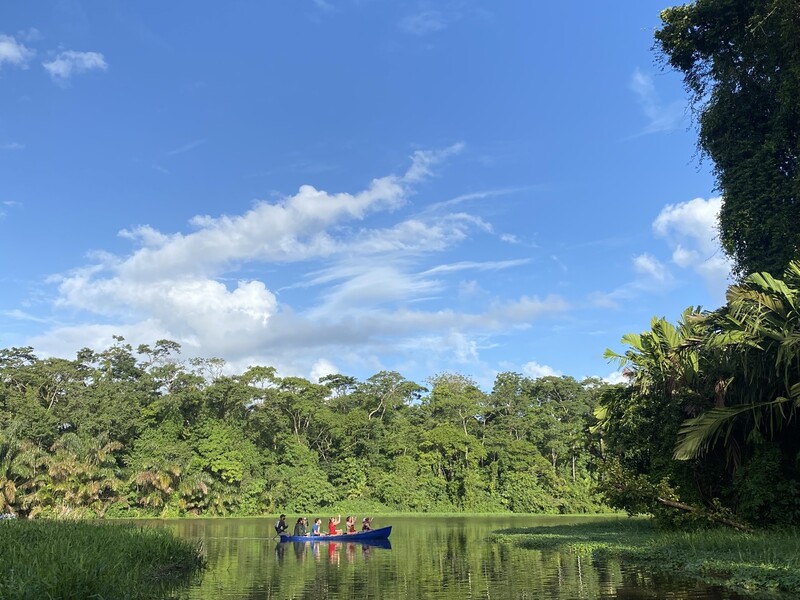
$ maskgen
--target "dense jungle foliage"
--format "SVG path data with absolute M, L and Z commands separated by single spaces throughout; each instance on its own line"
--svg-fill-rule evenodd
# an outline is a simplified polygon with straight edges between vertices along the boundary
M 629 349 L 621 355 L 609 351 L 607 356 L 620 360 L 631 385 L 604 390 L 599 403 L 600 430 L 608 445 L 602 486 L 612 505 L 636 513 L 649 512 L 673 522 L 680 513 L 691 519 L 708 519 L 745 529 L 752 525 L 800 524 L 800 424 L 797 417 L 800 404 L 800 262 L 793 261 L 781 280 L 766 273 L 756 273 L 728 289 L 726 305 L 711 313 L 689 308 L 676 326 L 663 319 L 653 319 L 650 331 L 624 337 Z
M 135 350 L 119 336 L 111 347 L 100 352 L 81 350 L 75 359 L 37 358 L 31 348 L 0 349 L 0 511 L 28 516 L 243 515 L 282 511 L 305 512 L 326 507 L 359 510 L 448 511 L 589 512 L 601 508 L 591 489 L 600 441 L 586 432 L 594 423 L 593 410 L 604 383 L 551 377 L 532 380 L 511 372 L 498 375 L 492 393 L 484 393 L 466 376 L 447 374 L 432 377 L 426 389 L 394 372 L 381 372 L 364 381 L 333 374 L 315 383 L 296 377 L 278 377 L 272 367 L 252 367 L 239 376 L 222 375 L 223 361 L 216 359 L 179 360 L 179 344 L 164 340 Z
M 608 447 L 601 485 L 611 505 L 636 513 L 651 512 L 667 521 L 707 519 L 743 529 L 756 525 L 800 523 L 800 426 L 797 411 L 800 401 L 800 175 L 800 9 L 796 0 L 698 0 L 661 11 L 662 27 L 655 32 L 655 46 L 664 64 L 682 73 L 697 123 L 699 150 L 711 159 L 722 199 L 719 227 L 720 240 L 739 282 L 728 289 L 726 304 L 713 313 L 690 307 L 676 325 L 654 317 L 649 331 L 622 338 L 629 348 L 623 354 L 606 353 L 622 365 L 631 385 L 604 391 L 598 408 L 599 426 Z

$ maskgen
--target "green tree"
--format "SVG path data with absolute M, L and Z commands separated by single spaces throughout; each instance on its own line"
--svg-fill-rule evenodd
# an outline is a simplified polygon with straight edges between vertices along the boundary
M 663 27 L 655 33 L 656 45 L 668 65 L 683 73 L 685 85 L 691 96 L 699 128 L 699 148 L 713 160 L 718 185 L 723 195 L 723 204 L 719 220 L 721 242 L 726 253 L 734 260 L 738 275 L 764 271 L 779 276 L 800 250 L 800 164 L 800 12 L 796 0 L 698 0 L 661 12 Z

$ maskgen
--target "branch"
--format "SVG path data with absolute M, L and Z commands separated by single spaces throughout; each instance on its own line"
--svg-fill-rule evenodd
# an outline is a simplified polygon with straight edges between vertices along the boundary
M 752 533 L 753 529 L 748 525 L 711 513 L 709 513 L 697 507 L 680 502 L 657 497 L 658 502 L 666 506 L 686 511 L 695 514 L 699 513 L 713 521 L 717 522 L 747 533 Z

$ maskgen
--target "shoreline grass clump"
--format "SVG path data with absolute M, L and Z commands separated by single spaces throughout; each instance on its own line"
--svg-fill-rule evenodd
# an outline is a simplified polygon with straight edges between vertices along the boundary
M 30 600 L 46 598 L 57 600 L 96 598 L 106 600 L 133 600 L 158 597 L 184 582 L 206 564 L 200 544 L 178 538 L 167 530 L 120 524 L 79 522 L 10 520 L 0 523 L 0 595 L 3 600 Z
M 752 592 L 777 592 L 795 595 L 800 594 L 800 532 L 797 528 L 758 531 L 749 533 L 720 528 L 702 529 L 691 531 L 661 531 L 650 519 L 628 519 L 583 524 L 505 529 L 492 534 L 492 541 L 511 543 L 527 549 L 562 551 L 602 558 L 609 557 L 626 560 L 657 572 L 691 578 L 741 591 Z

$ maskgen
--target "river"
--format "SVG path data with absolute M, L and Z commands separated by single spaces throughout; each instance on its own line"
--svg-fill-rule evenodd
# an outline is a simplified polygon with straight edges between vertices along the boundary
M 376 517 L 374 527 L 393 526 L 389 549 L 353 543 L 279 543 L 272 538 L 274 519 L 211 519 L 152 521 L 147 523 L 168 528 L 184 538 L 202 539 L 208 554 L 209 567 L 189 586 L 176 591 L 174 597 L 189 600 L 321 599 L 454 600 L 475 599 L 498 600 L 548 599 L 553 600 L 603 599 L 738 600 L 744 597 L 710 586 L 651 574 L 632 565 L 613 560 L 600 561 L 564 553 L 527 550 L 486 540 L 492 531 L 505 528 L 580 522 L 582 518 L 533 516 L 401 517 Z

